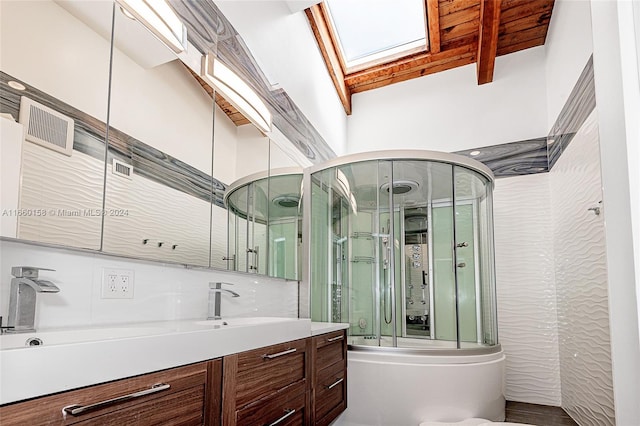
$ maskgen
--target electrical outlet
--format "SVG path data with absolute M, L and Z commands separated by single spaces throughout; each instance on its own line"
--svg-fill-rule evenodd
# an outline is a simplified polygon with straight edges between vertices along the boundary
M 101 298 L 106 299 L 132 299 L 134 291 L 134 271 L 127 269 L 104 268 L 103 270 Z

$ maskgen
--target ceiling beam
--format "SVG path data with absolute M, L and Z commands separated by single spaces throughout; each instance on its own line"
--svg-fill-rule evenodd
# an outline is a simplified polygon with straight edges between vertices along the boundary
M 497 49 L 500 20 L 501 0 L 481 0 L 480 5 L 480 24 L 477 57 L 477 77 L 479 85 L 491 82 L 493 79 L 494 68 Z
M 432 68 L 436 68 L 440 71 L 447 68 L 446 64 L 457 63 L 462 60 L 472 64 L 475 60 L 476 49 L 474 45 L 467 45 L 434 54 L 429 52 L 417 54 L 410 57 L 402 58 L 394 61 L 369 68 L 365 70 L 353 73 L 346 76 L 345 82 L 352 92 L 352 93 L 361 92 L 364 86 L 367 90 L 377 87 L 381 87 L 392 82 L 397 82 L 433 73 Z M 384 84 L 375 84 L 380 82 L 387 82 Z
M 429 41 L 429 49 L 431 53 L 436 53 L 440 52 L 440 34 L 439 11 L 439 0 L 425 0 L 425 8 L 427 23 L 427 30 Z
M 333 42 L 325 14 L 322 9 L 322 5 L 320 4 L 304 10 L 309 22 L 330 76 L 336 89 L 341 102 L 347 115 L 351 115 L 351 92 L 345 83 L 345 76 L 337 49 Z

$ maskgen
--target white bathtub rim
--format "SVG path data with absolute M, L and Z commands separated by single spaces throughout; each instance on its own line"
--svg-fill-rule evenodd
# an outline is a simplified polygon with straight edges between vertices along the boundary
M 498 362 L 502 361 L 506 358 L 504 353 L 501 348 L 498 352 L 485 354 L 474 355 L 470 354 L 466 355 L 448 355 L 444 354 L 440 355 L 400 353 L 391 351 L 370 351 L 348 350 L 348 356 L 349 360 L 375 363 L 392 363 L 403 364 L 426 365 L 441 365 L 480 364 Z

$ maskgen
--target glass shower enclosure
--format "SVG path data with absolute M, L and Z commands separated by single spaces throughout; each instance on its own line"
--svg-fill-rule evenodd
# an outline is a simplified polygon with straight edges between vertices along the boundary
M 366 346 L 461 349 L 497 345 L 497 333 L 494 266 L 492 203 L 493 173 L 481 163 L 458 155 L 426 151 L 383 151 L 343 157 L 308 170 L 305 182 L 311 196 L 306 208 L 310 208 L 308 277 L 310 281 L 311 319 L 317 321 L 349 322 L 349 345 Z

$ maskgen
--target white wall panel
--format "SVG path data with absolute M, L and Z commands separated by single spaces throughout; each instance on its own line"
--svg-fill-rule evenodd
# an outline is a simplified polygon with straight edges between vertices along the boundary
M 603 206 L 599 203 L 602 199 L 598 134 L 597 113 L 593 112 L 571 142 L 550 173 L 553 205 L 555 267 L 558 307 L 558 324 L 563 408 L 582 425 L 602 426 L 615 424 L 614 411 L 609 321 L 607 268 L 606 263 L 604 219 L 606 215 L 606 207 L 599 216 L 587 209 Z
M 548 173 L 525 176 L 497 179 L 494 194 L 494 224 L 496 255 L 496 274 L 499 338 L 506 355 L 506 396 L 508 400 L 559 406 L 561 401 L 556 308 L 556 292 L 554 278 L 553 228 Z

